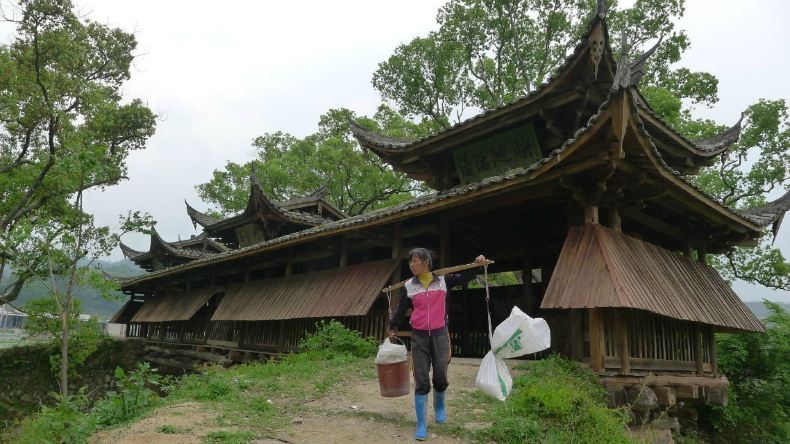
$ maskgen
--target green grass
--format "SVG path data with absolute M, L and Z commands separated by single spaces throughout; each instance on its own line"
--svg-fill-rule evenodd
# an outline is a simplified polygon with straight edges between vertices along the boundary
M 277 362 L 254 363 L 241 365 L 230 369 L 212 368 L 201 374 L 184 376 L 166 399 L 167 404 L 188 401 L 199 401 L 205 403 L 210 410 L 220 412 L 216 424 L 222 427 L 232 427 L 257 434 L 268 434 L 282 429 L 289 424 L 291 418 L 302 413 L 304 409 L 302 404 L 322 397 L 338 383 L 353 375 L 365 373 L 372 377 L 374 373 L 363 370 L 370 365 L 370 360 L 344 355 L 330 357 L 323 353 L 311 352 L 290 355 Z M 215 442 L 236 442 L 237 435 L 226 441 L 210 441 Z
M 248 431 L 238 431 L 234 432 L 224 431 L 216 431 L 208 434 L 203 438 L 203 443 L 210 444 L 247 444 L 256 437 L 255 433 Z

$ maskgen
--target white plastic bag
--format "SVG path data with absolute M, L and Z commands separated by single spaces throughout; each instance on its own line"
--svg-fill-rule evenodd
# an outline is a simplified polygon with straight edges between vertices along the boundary
M 475 385 L 485 393 L 501 401 L 505 400 L 512 389 L 512 379 L 506 364 L 503 360 L 496 357 L 492 351 L 489 351 L 483 359 L 476 378 Z
M 493 333 L 491 340 L 492 348 L 496 357 L 503 359 L 517 357 L 544 350 L 550 347 L 550 328 L 543 318 L 532 318 L 521 311 L 518 307 L 514 306 L 509 317 L 497 326 Z
M 402 342 L 399 344 L 392 343 L 388 338 L 379 346 L 375 361 L 376 364 L 390 364 L 402 362 L 407 360 L 407 351 L 406 347 Z

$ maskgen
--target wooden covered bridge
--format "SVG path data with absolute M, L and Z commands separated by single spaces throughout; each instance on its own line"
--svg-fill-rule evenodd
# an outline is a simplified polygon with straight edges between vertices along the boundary
M 326 200 L 325 189 L 293 201 L 275 202 L 267 198 L 253 173 L 248 207 L 239 215 L 220 221 L 187 206 L 189 217 L 205 231 L 195 242 L 168 243 L 154 235 L 149 252 L 125 253 L 151 272 L 122 283 L 130 300 L 112 321 L 128 324 L 127 334 L 164 346 L 240 351 L 247 354 L 288 352 L 319 319 L 336 319 L 368 336 L 383 337 L 389 311 L 381 287 L 407 277 L 406 255 L 410 247 L 423 246 L 435 250 L 439 267 L 469 262 L 480 252 L 497 261 L 490 272 L 515 272 L 521 283 L 491 289 L 495 323 L 501 321 L 515 304 L 531 315 L 547 318 L 552 331 L 552 350 L 586 363 L 611 383 L 663 376 L 666 384 L 699 387 L 687 396 L 723 402 L 727 382 L 718 374 L 713 334 L 718 331 L 763 332 L 764 328 L 706 260 L 708 255 L 755 244 L 768 226 L 776 230 L 790 204 L 788 195 L 759 209 L 739 210 L 722 205 L 695 186 L 693 177 L 737 140 L 741 122 L 713 138 L 687 140 L 658 118 L 637 87 L 649 52 L 632 60 L 624 53 L 617 62 L 611 52 L 605 16 L 597 13 L 577 46 L 550 80 L 527 96 L 420 140 L 399 140 L 374 133 L 352 122 L 351 129 L 361 146 L 416 180 L 423 181 L 436 191 L 397 205 L 349 218 Z M 481 356 L 488 350 L 483 289 L 463 288 L 450 300 L 449 313 L 454 355 Z

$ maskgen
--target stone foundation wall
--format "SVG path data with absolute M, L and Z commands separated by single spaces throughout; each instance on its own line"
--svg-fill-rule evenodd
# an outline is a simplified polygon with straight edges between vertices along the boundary
M 37 344 L 0 350 L 0 425 L 4 426 L 15 420 L 38 410 L 42 404 L 48 404 L 54 400 L 50 393 L 59 391 L 57 375 L 53 374 L 50 364 L 50 356 L 60 352 L 50 344 Z M 75 392 L 81 387 L 86 386 L 88 398 L 95 399 L 101 396 L 112 387 L 113 374 L 116 366 L 128 370 L 134 368 L 143 355 L 143 342 L 135 340 L 120 340 L 108 338 L 100 343 L 97 351 L 89 357 L 78 376 L 69 381 L 70 391 Z

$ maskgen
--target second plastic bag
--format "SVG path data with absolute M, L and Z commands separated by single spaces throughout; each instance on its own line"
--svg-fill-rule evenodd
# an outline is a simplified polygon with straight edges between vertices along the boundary
M 407 360 L 407 351 L 406 347 L 402 342 L 399 344 L 392 343 L 387 337 L 379 347 L 375 360 L 375 364 L 389 364 L 402 362 Z
M 550 328 L 543 318 L 532 318 L 521 311 L 518 307 L 514 306 L 509 317 L 497 326 L 492 335 L 491 342 L 494 354 L 500 359 L 513 358 L 545 350 L 551 346 Z
M 512 388 L 512 379 L 506 364 L 503 360 L 496 357 L 490 350 L 483 359 L 475 380 L 475 385 L 485 393 L 501 401 L 505 400 L 509 394 Z

